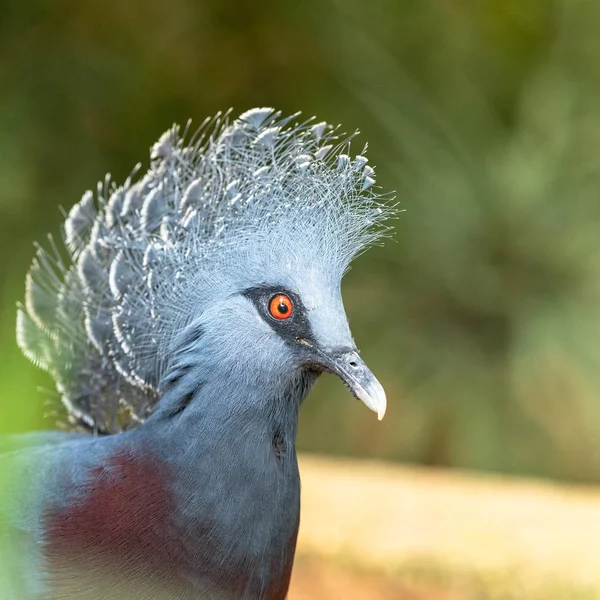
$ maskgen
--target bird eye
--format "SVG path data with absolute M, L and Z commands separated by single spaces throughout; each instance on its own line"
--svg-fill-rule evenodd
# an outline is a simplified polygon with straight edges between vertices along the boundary
M 293 309 L 293 304 L 290 298 L 284 294 L 278 294 L 273 296 L 269 302 L 269 312 L 275 319 L 282 320 L 288 319 L 292 315 Z

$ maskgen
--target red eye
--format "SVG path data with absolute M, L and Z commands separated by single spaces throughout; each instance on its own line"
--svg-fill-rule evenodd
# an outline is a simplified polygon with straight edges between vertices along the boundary
M 276 294 L 269 302 L 269 311 L 272 316 L 277 319 L 282 320 L 288 319 L 292 315 L 293 309 L 293 304 L 291 300 L 287 295 L 281 294 Z

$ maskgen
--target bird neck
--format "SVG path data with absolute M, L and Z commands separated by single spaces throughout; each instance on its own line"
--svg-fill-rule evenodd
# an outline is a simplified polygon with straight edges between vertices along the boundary
M 168 425 L 169 430 L 194 428 L 194 439 L 203 431 L 212 440 L 224 436 L 252 432 L 260 436 L 269 433 L 288 436 L 294 444 L 296 438 L 299 408 L 319 374 L 308 370 L 299 370 L 283 380 L 280 378 L 259 383 L 246 382 L 243 386 L 236 379 L 225 377 L 206 377 L 199 373 L 191 373 L 181 376 L 176 375 L 166 380 L 165 391 L 157 409 L 144 426 L 160 427 Z
M 295 551 L 300 509 L 300 483 L 295 447 L 299 406 L 316 378 L 313 372 L 301 372 L 276 393 L 265 393 L 266 385 L 262 388 L 247 386 L 242 395 L 239 389 L 226 384 L 226 379 L 190 383 L 179 379 L 161 401 L 161 408 L 137 430 L 148 453 L 156 457 L 154 465 L 162 464 L 169 478 L 168 487 L 176 510 L 171 519 L 176 529 L 177 546 L 186 558 L 184 570 L 199 587 L 219 584 L 211 579 L 214 572 L 223 574 L 224 564 L 231 572 L 227 578 L 239 582 L 238 597 L 249 591 L 251 597 L 278 600 L 285 598 Z M 182 393 L 191 395 L 184 403 L 181 399 Z
M 187 498 L 207 476 L 219 478 L 231 493 L 236 493 L 238 484 L 242 489 L 248 480 L 254 480 L 265 493 L 272 493 L 275 480 L 285 487 L 299 487 L 299 479 L 295 446 L 300 406 L 317 377 L 314 371 L 299 371 L 290 375 L 285 382 L 268 381 L 261 385 L 246 384 L 242 386 L 236 378 L 217 375 L 212 377 L 202 376 L 193 370 L 181 377 L 171 377 L 166 384 L 166 391 L 158 410 L 137 430 L 142 437 L 142 444 L 172 467 L 171 472 L 183 474 L 175 487 Z M 278 497 L 272 495 L 271 501 L 277 503 Z

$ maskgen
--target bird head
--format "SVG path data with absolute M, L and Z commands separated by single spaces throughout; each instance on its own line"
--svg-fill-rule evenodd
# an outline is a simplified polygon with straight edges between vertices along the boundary
M 199 380 L 217 379 L 250 389 L 267 388 L 282 393 L 307 373 L 330 372 L 340 377 L 354 395 L 382 418 L 387 404 L 383 388 L 359 356 L 350 331 L 341 296 L 341 281 L 352 259 L 388 232 L 385 222 L 393 210 L 387 201 L 373 190 L 374 173 L 363 153 L 350 155 L 350 141 L 325 123 L 293 123 L 297 115 L 285 119 L 271 108 L 252 109 L 232 120 L 228 114 L 215 116 L 191 136 L 173 126 L 152 148 L 150 169 L 139 181 L 118 186 L 100 185 L 96 202 L 89 191 L 67 216 L 64 237 L 73 265 L 58 264 L 40 250 L 29 277 L 26 307 L 19 314 L 19 342 L 28 355 L 53 373 L 66 405 L 81 420 L 97 424 L 111 417 L 100 392 L 108 386 L 121 392 L 116 412 L 124 406 L 140 421 L 149 413 L 171 383 L 193 368 Z M 43 345 L 39 341 L 40 333 L 54 332 Z M 50 314 L 47 306 L 49 297 L 57 298 Z M 52 268 L 57 277 L 40 276 Z
M 363 402 L 382 419 L 386 408 L 386 398 L 383 388 L 360 357 L 351 334 L 341 297 L 340 279 L 318 262 L 318 256 L 311 256 L 312 260 L 291 257 L 310 253 L 301 251 L 307 241 L 298 239 L 275 243 L 271 254 L 261 247 L 260 256 L 269 257 L 265 266 L 253 264 L 249 257 L 236 253 L 232 263 L 240 266 L 234 281 L 221 282 L 213 299 L 204 311 L 183 328 L 173 352 L 175 358 L 173 372 L 178 372 L 177 363 L 194 364 L 197 379 L 204 381 L 210 379 L 229 381 L 247 391 L 251 389 L 269 389 L 274 396 L 283 395 L 303 374 L 328 372 L 339 376 L 355 397 Z

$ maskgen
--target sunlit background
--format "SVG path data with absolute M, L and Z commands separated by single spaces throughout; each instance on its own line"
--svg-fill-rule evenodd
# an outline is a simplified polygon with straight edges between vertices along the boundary
M 323 377 L 303 409 L 298 447 L 305 452 L 376 459 L 428 468 L 387 472 L 391 480 L 419 487 L 435 467 L 461 470 L 460 478 L 443 482 L 477 509 L 464 471 L 483 471 L 588 484 L 600 483 L 600 32 L 600 4 L 595 0 L 489 0 L 483 3 L 464 0 L 321 0 L 244 2 L 219 0 L 3 1 L 0 11 L 0 430 L 11 431 L 54 426 L 51 380 L 22 357 L 15 344 L 15 303 L 23 298 L 25 274 L 33 255 L 32 241 L 59 234 L 62 214 L 108 171 L 121 182 L 139 160 L 147 161 L 149 146 L 174 122 L 196 121 L 231 106 L 237 112 L 262 104 L 340 124 L 349 132 L 359 128 L 383 190 L 395 190 L 401 209 L 393 241 L 360 257 L 344 280 L 345 303 L 358 346 L 388 392 L 389 412 L 381 424 L 332 377 Z M 459 577 L 446 565 L 413 569 L 410 554 L 378 571 L 378 561 L 344 560 L 342 545 L 321 585 L 311 549 L 300 569 L 318 588 L 308 589 L 299 577 L 294 598 L 457 598 L 526 598 L 525 592 L 505 582 L 487 585 L 468 572 L 469 559 L 463 559 Z M 444 497 L 436 479 L 420 499 L 389 506 L 388 514 L 401 513 L 407 528 L 421 519 L 435 529 L 444 506 L 420 516 L 429 498 Z M 507 540 L 532 523 L 537 509 L 518 511 L 528 500 L 507 498 L 498 510 L 523 514 L 524 523 L 506 523 Z M 357 466 L 356 489 L 365 489 L 374 478 Z M 332 466 L 331 480 L 354 471 L 344 462 Z M 423 544 L 419 565 L 426 564 L 435 540 Z M 494 539 L 473 541 L 474 556 Z M 569 571 L 564 578 L 579 586 L 583 575 Z M 564 545 L 559 533 L 539 550 L 548 553 L 548 544 Z M 498 477 L 498 495 L 514 483 Z M 539 526 L 552 537 L 553 516 Z M 596 525 L 582 518 L 578 523 L 583 532 Z M 560 598 L 578 598 L 571 587 Z M 391 534 L 402 538 L 402 523 Z M 456 519 L 475 514 L 463 509 Z M 497 511 L 479 517 L 494 520 Z M 599 508 L 600 496 L 589 490 Z

